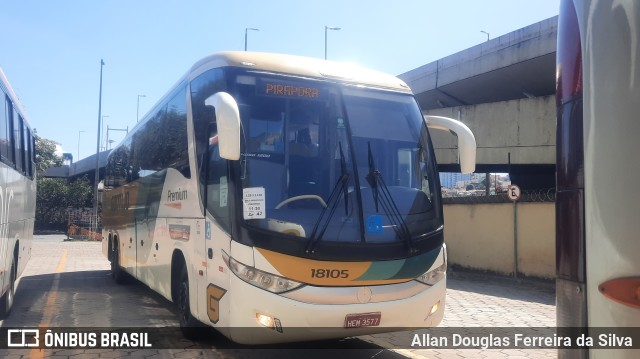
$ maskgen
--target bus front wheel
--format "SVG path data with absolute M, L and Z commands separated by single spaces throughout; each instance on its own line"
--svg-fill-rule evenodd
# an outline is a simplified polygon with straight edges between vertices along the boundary
M 189 284 L 186 266 L 185 264 L 182 268 L 178 285 L 177 298 L 176 302 L 180 321 L 180 327 L 184 337 L 188 339 L 197 339 L 197 327 L 199 326 L 199 322 L 193 317 L 190 311 Z

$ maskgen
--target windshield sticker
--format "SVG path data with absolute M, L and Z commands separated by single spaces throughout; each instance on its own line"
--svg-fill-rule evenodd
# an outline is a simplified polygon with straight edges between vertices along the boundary
M 265 158 L 269 158 L 273 155 L 265 153 L 264 153 L 242 153 L 243 156 L 248 157 L 254 157 Z
M 252 188 L 243 188 L 243 216 L 245 220 L 254 219 L 266 219 L 265 202 L 265 187 L 254 187 Z
M 222 176 L 221 178 L 220 176 L 219 196 L 220 200 L 220 207 L 225 207 L 227 206 L 228 196 L 228 185 L 227 178 L 226 176 Z
M 372 215 L 367 218 L 366 222 L 367 230 L 368 233 L 378 234 L 379 233 L 383 233 L 382 218 L 380 215 Z

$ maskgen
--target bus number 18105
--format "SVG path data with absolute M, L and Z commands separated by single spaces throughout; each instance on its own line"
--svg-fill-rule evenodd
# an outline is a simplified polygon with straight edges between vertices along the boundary
M 349 278 L 349 270 L 327 269 L 311 269 L 311 277 L 314 278 L 342 278 L 344 279 Z

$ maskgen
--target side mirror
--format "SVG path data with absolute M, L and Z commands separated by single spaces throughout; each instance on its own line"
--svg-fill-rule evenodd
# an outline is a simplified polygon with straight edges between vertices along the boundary
M 231 95 L 225 92 L 219 92 L 212 95 L 205 100 L 205 105 L 214 107 L 216 117 L 218 136 L 218 144 L 221 158 L 232 160 L 240 160 L 240 117 L 237 103 Z
M 476 159 L 476 143 L 474 135 L 468 127 L 463 123 L 457 120 L 451 118 L 439 116 L 428 116 L 424 116 L 427 127 L 451 132 L 457 136 L 461 171 L 463 173 L 471 173 L 475 171 Z

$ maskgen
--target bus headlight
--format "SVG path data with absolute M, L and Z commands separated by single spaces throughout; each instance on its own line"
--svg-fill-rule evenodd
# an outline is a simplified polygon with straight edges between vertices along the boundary
M 444 260 L 443 264 L 437 267 L 432 270 L 427 272 L 416 278 L 416 280 L 422 283 L 432 286 L 434 285 L 445 277 L 447 268 L 447 264 Z
M 235 275 L 244 281 L 259 288 L 275 293 L 281 293 L 293 290 L 305 284 L 262 271 L 253 267 L 245 265 L 228 256 L 226 253 L 223 253 L 224 260 Z

